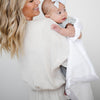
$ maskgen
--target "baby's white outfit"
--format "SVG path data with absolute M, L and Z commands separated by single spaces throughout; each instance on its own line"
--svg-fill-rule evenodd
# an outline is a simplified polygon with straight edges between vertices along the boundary
M 71 93 L 73 92 L 71 88 L 76 85 L 80 83 L 82 83 L 89 82 L 98 78 L 98 76 L 96 74 L 92 64 L 88 57 L 88 56 L 83 46 L 81 39 L 79 39 L 77 38 L 81 35 L 80 34 L 82 27 L 78 19 L 76 18 L 68 17 L 65 22 L 59 25 L 63 27 L 64 28 L 68 23 L 72 23 L 70 24 L 74 25 L 75 31 L 75 36 L 71 38 L 69 37 L 67 37 L 69 41 L 69 50 L 70 48 L 68 60 L 65 61 L 63 65 L 67 67 L 66 78 L 66 89 L 67 95 L 69 95 L 70 96 L 72 100 L 80 100 L 76 98 L 74 94 Z

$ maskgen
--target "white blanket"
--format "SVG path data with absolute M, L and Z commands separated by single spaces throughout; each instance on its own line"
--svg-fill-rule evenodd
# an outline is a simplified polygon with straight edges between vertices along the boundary
M 96 74 L 92 64 L 89 58 L 88 57 L 87 53 L 86 53 L 82 44 L 81 40 L 77 39 L 79 40 L 73 41 L 69 39 L 70 47 L 70 51 L 68 59 L 67 69 L 66 78 L 67 82 L 66 85 L 66 89 L 70 88 L 71 86 L 72 85 L 73 85 L 84 82 L 88 82 L 98 79 L 98 76 Z

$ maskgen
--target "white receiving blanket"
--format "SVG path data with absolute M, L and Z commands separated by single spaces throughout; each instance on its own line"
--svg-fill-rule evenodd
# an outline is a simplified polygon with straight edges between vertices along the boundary
M 88 56 L 82 44 L 81 39 L 77 39 L 76 41 L 73 41 L 69 39 L 70 49 L 69 57 L 68 58 L 67 69 L 66 78 L 67 82 L 66 84 L 66 88 L 70 88 L 71 85 L 74 85 L 78 83 L 87 82 L 93 81 L 99 78 L 98 77 L 96 74 L 92 64 L 89 58 L 88 57 Z
M 92 64 L 88 57 L 88 56 L 83 47 L 82 43 L 80 39 L 78 39 L 75 41 L 73 41 L 69 39 L 70 49 L 68 60 L 67 66 L 66 81 L 66 91 L 68 95 L 72 98 L 74 98 L 74 99 L 71 100 L 93 100 L 91 99 L 85 99 L 85 98 L 83 99 L 82 97 L 75 99 L 76 98 L 74 97 L 78 97 L 79 93 L 77 96 L 77 94 L 75 91 L 73 94 L 73 90 L 76 90 L 72 88 L 75 87 L 79 92 L 77 93 L 84 92 L 82 91 L 81 91 L 80 87 L 82 87 L 84 91 L 85 92 L 86 90 L 84 88 L 86 84 L 87 87 L 86 83 L 89 84 L 87 83 L 95 80 L 99 78 L 98 77 L 96 74 Z
M 51 20 L 46 18 L 43 19 L 38 19 L 31 21 L 29 21 L 27 26 L 25 38 L 24 43 L 24 56 L 22 57 L 20 56 L 19 60 L 22 70 L 23 80 L 29 84 L 32 88 L 32 89 L 37 90 L 58 89 L 56 88 L 58 88 L 65 84 L 65 80 L 60 70 L 59 66 L 67 59 L 69 52 L 69 47 L 67 39 L 59 34 L 53 30 L 51 28 L 51 24 L 52 24 L 56 23 Z

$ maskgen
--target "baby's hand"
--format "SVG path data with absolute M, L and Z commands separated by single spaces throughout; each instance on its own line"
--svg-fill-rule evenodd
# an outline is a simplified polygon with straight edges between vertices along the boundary
M 52 29 L 64 36 L 70 37 L 74 37 L 75 33 L 75 30 L 73 26 L 72 25 L 68 25 L 67 28 L 63 28 L 58 25 L 54 24 L 52 24 L 51 27 Z
M 74 37 L 75 35 L 75 29 L 73 25 L 72 24 L 68 24 L 66 28 L 66 29 L 68 32 L 68 37 Z

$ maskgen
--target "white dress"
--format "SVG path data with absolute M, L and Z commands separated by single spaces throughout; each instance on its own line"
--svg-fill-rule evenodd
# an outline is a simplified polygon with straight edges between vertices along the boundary
M 25 36 L 24 45 L 24 55 L 19 57 L 19 62 L 22 74 L 22 77 L 24 81 L 28 84 L 29 88 L 30 98 L 29 100 L 67 100 L 67 98 L 64 94 L 65 79 L 60 71 L 59 66 L 68 58 L 69 50 L 69 46 L 68 41 L 66 38 L 59 34 L 54 31 L 50 28 L 51 24 L 56 24 L 56 23 L 49 19 L 44 18 L 42 19 L 37 19 L 33 21 L 28 22 Z M 79 99 L 77 100 L 92 100 L 92 98 L 93 98 L 91 89 L 89 83 L 88 84 L 75 87 L 72 88 L 75 93 L 78 97 Z M 87 91 L 89 91 L 87 96 L 86 90 Z

